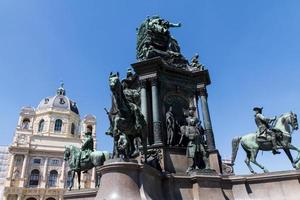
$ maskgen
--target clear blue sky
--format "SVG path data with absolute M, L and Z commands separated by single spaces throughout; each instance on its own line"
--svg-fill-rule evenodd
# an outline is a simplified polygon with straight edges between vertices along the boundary
M 119 71 L 123 76 L 128 66 L 136 61 L 135 57 L 136 29 L 146 16 L 157 14 L 173 22 L 182 22 L 182 28 L 172 29 L 172 34 L 178 41 L 185 56 L 190 59 L 194 53 L 198 52 L 202 63 L 206 65 L 210 72 L 212 85 L 208 87 L 209 103 L 217 147 L 223 156 L 229 156 L 231 152 L 231 140 L 234 136 L 241 135 L 256 130 L 253 117 L 252 106 L 264 106 L 265 115 L 277 115 L 292 110 L 300 115 L 300 25 L 300 1 L 276 1 L 272 0 L 236 1 L 213 0 L 190 1 L 143 1 L 139 0 L 123 1 L 76 1 L 72 0 L 36 1 L 29 0 L 25 1 L 0 0 L 0 67 L 1 71 L 0 86 L 1 95 L 0 102 L 0 120 L 1 144 L 11 144 L 21 106 L 29 105 L 36 107 L 41 99 L 55 93 L 60 81 L 64 81 L 68 96 L 77 102 L 82 117 L 88 113 L 96 115 L 98 124 L 97 131 L 98 149 L 111 150 L 112 140 L 103 134 L 109 124 L 103 108 L 110 107 L 110 94 L 108 86 L 108 76 L 110 71 Z M 269 153 L 258 154 L 258 160 L 271 170 L 291 169 L 290 164 L 285 155 L 273 156 Z M 245 156 L 240 148 L 235 169 L 237 173 L 249 173 L 243 161 Z M 294 136 L 294 144 L 300 148 L 300 130 Z

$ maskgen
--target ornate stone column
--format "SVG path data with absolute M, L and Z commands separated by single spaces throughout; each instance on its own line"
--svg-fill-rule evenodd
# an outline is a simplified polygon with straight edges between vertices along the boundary
M 43 188 L 46 187 L 47 182 L 47 178 L 48 164 L 49 159 L 47 156 L 44 162 L 43 172 L 42 185 Z
M 211 120 L 209 111 L 207 99 L 208 95 L 207 93 L 206 86 L 205 85 L 201 85 L 198 89 L 199 94 L 201 103 L 201 106 L 203 118 L 204 124 L 204 128 L 206 132 L 207 138 L 207 144 L 210 151 L 212 151 L 216 149 L 215 145 L 214 136 L 212 128 Z
M 141 81 L 141 113 L 143 114 L 146 121 L 147 122 L 148 115 L 147 106 L 147 101 L 146 86 L 146 80 L 142 80 L 144 81 Z
M 161 126 L 159 104 L 158 87 L 157 89 L 158 82 L 157 78 L 153 78 L 155 79 L 151 79 L 151 83 L 152 101 L 152 106 L 153 124 L 154 144 L 154 145 L 158 145 L 162 144 L 161 130 Z
M 21 177 L 20 186 L 23 187 L 24 187 L 26 183 L 26 179 L 27 177 L 25 179 L 26 174 L 27 175 L 26 170 L 27 172 L 28 158 L 28 154 L 24 154 L 24 158 L 22 166 Z
M 8 172 L 7 177 L 9 180 L 10 183 L 13 174 L 14 164 L 15 154 L 12 154 L 10 160 Z
M 207 99 L 208 95 L 207 92 L 205 84 L 201 85 L 197 88 L 200 97 L 202 113 L 203 117 L 205 133 L 206 133 L 207 141 L 209 156 L 209 160 L 210 168 L 215 170 L 217 173 L 221 173 L 221 159 L 218 150 L 216 149 L 213 131 L 212 128 L 211 120 L 209 111 Z
M 59 184 L 61 188 L 64 188 L 65 180 L 65 161 L 64 159 L 62 164 L 61 171 L 61 175 L 59 180 Z
M 141 97 L 140 95 L 141 99 L 141 112 L 143 115 L 146 122 L 147 124 L 148 122 L 148 114 L 147 105 L 148 107 L 147 101 L 147 97 L 146 82 L 147 84 L 146 80 L 142 80 L 141 83 Z M 149 145 L 148 132 L 148 126 L 145 134 L 144 132 L 144 137 L 148 138 L 147 139 L 147 145 Z
M 27 164 L 28 162 L 28 154 L 26 154 L 25 153 L 23 162 L 22 167 L 21 178 L 23 179 L 25 177 Z

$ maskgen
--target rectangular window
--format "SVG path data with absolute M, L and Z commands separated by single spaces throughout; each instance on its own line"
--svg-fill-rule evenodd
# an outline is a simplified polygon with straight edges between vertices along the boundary
M 41 164 L 41 159 L 33 159 L 33 164 Z
M 15 163 L 16 165 L 20 165 L 22 160 L 19 156 L 17 159 L 16 157 Z
M 51 159 L 50 165 L 55 165 L 55 166 L 59 165 L 59 160 L 55 159 L 53 159 L 52 161 Z

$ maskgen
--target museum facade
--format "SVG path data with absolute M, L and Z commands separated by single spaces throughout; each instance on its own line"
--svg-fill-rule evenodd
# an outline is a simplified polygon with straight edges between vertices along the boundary
M 65 146 L 72 144 L 80 148 L 85 131 L 91 131 L 94 142 L 94 147 L 96 147 L 96 118 L 92 115 L 87 115 L 81 120 L 78 108 L 75 101 L 69 99 L 66 95 L 66 91 L 62 84 L 57 90 L 56 95 L 42 99 L 37 108 L 27 107 L 22 108 L 20 114 L 12 144 L 8 147 L 11 154 L 4 191 L 4 199 L 11 200 L 38 200 L 42 199 L 53 200 L 63 199 L 63 194 L 68 185 L 70 184 L 71 176 L 67 162 L 64 159 L 64 154 Z M 81 187 L 86 188 L 95 188 L 95 168 L 82 175 Z

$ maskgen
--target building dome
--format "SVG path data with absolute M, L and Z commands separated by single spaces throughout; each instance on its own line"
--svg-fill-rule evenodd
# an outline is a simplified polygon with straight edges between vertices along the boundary
M 66 92 L 63 86 L 63 82 L 60 87 L 57 90 L 57 92 L 55 96 L 49 97 L 42 99 L 37 108 L 37 110 L 51 109 L 68 110 L 69 110 L 77 114 L 79 114 L 79 112 L 75 101 L 70 100 L 66 95 Z

